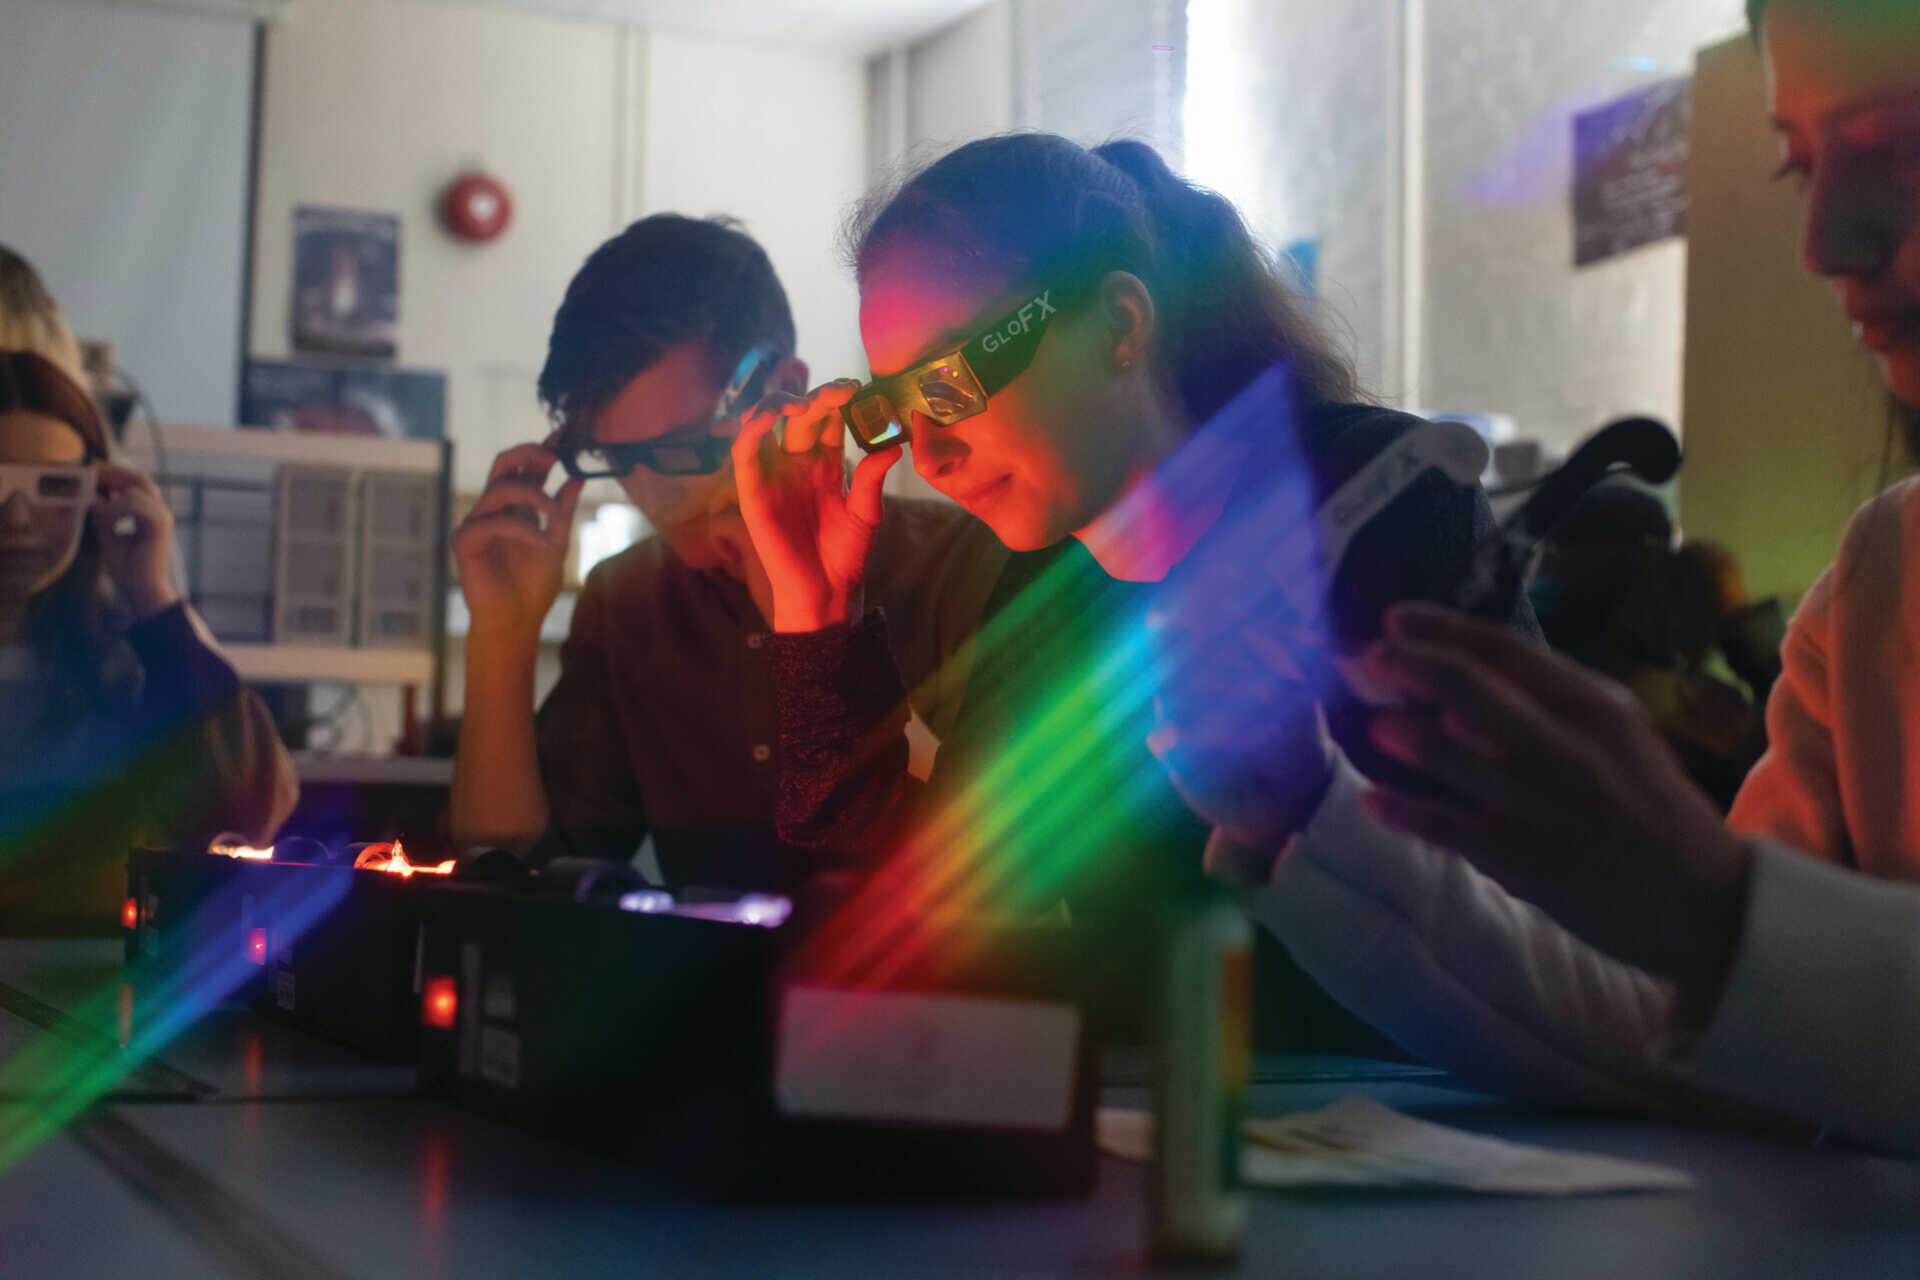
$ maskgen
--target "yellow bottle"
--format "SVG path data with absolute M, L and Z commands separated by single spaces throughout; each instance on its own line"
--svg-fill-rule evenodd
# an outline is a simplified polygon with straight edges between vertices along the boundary
M 1251 1055 L 1252 932 L 1246 918 L 1223 888 L 1209 884 L 1195 887 L 1170 909 L 1156 1021 L 1154 1158 L 1150 1174 L 1149 1253 L 1155 1264 L 1181 1266 L 1231 1265 L 1240 1256 L 1249 1210 L 1240 1175 L 1241 1130 Z

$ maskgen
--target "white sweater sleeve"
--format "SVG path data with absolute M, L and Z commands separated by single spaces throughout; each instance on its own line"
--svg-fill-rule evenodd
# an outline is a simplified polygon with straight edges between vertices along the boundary
M 1920 886 L 1889 881 L 1836 867 L 1774 842 L 1755 838 L 1755 859 L 1742 941 L 1717 1006 L 1691 1051 L 1674 1063 L 1684 1075 L 1702 1084 L 1843 1132 L 1856 1139 L 1920 1153 Z
M 1460 859 L 1381 826 L 1359 804 L 1368 783 L 1342 758 L 1332 785 L 1313 818 L 1278 860 L 1268 883 L 1249 890 L 1245 906 L 1335 998 L 1417 1056 L 1484 1087 L 1535 1100 L 1637 1108 L 1658 1104 L 1671 1077 L 1658 1063 L 1674 1004 L 1670 986 L 1593 949 Z

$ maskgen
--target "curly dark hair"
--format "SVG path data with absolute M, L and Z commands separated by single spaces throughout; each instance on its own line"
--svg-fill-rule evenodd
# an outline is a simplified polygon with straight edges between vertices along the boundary
M 883 249 L 899 239 L 948 255 L 955 270 L 990 270 L 1029 282 L 1045 278 L 1072 298 L 1115 269 L 1130 271 L 1148 285 L 1161 315 L 1162 354 L 1192 421 L 1203 423 L 1265 369 L 1284 359 L 1291 368 L 1297 392 L 1307 405 L 1360 399 L 1354 372 L 1227 200 L 1176 175 L 1153 148 L 1139 141 L 1119 140 L 1090 150 L 1056 134 L 1018 133 L 980 139 L 946 154 L 893 190 L 871 195 L 856 211 L 845 233 L 857 275 L 863 278 Z
M 598 415 L 634 377 L 655 363 L 669 348 L 694 338 L 705 342 L 716 380 L 721 382 L 750 347 L 764 345 L 783 358 L 795 349 L 795 329 L 786 294 L 765 251 L 729 217 L 699 219 L 660 213 L 635 222 L 594 251 L 572 279 L 555 317 L 546 361 L 538 380 L 539 399 L 565 438 L 578 440 L 591 430 Z

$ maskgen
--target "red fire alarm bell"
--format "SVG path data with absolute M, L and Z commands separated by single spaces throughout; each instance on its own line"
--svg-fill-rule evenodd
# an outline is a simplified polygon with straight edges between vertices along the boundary
M 512 199 L 506 188 L 500 181 L 485 173 L 467 172 L 456 178 L 444 191 L 440 204 L 441 221 L 450 233 L 464 240 L 481 243 L 496 239 L 506 228 L 512 215 Z

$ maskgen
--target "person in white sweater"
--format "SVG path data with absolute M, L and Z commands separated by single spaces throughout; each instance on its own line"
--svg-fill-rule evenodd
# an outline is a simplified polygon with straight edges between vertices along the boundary
M 1643 1108 L 1724 1097 L 1895 1149 L 1920 1153 L 1920 726 L 1920 569 L 1904 562 L 1920 545 L 1920 482 L 1906 482 L 1867 504 L 1850 525 L 1838 558 L 1795 613 L 1767 714 L 1772 746 L 1747 780 L 1725 825 L 1621 688 L 1493 628 L 1427 605 L 1399 605 L 1363 667 L 1373 686 L 1406 698 L 1376 719 L 1372 739 L 1384 753 L 1448 784 L 1454 799 L 1370 786 L 1328 747 L 1324 769 L 1268 769 L 1266 793 L 1243 785 L 1209 809 L 1204 787 L 1182 788 L 1216 824 L 1208 865 L 1249 883 L 1247 906 L 1334 995 L 1424 1058 L 1517 1096 Z M 1771 112 L 1787 157 L 1782 172 L 1808 191 L 1806 265 L 1835 284 L 1897 402 L 1920 422 L 1920 8 L 1910 0 L 1749 0 L 1749 14 L 1767 60 Z M 1179 736 L 1204 736 L 1206 725 L 1164 724 L 1157 736 L 1177 780 Z M 1312 817 L 1276 851 L 1272 815 L 1303 812 Z

